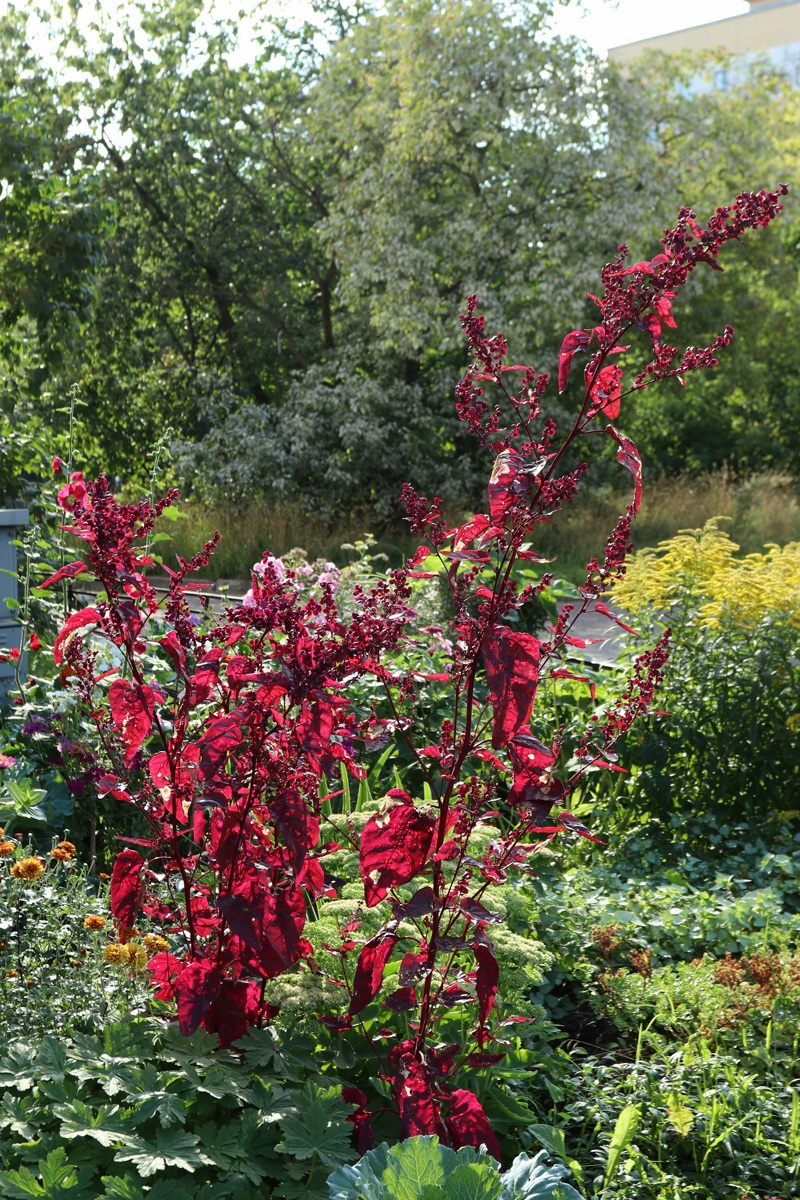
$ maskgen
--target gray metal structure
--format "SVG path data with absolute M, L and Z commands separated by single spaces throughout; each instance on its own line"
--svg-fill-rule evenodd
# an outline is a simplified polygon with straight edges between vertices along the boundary
M 29 525 L 29 512 L 24 509 L 0 509 L 0 587 L 0 651 L 20 647 L 20 626 L 16 609 L 9 606 L 7 602 L 18 599 L 17 564 L 17 547 L 12 544 L 17 538 L 19 530 Z M 4 699 L 10 687 L 14 684 L 15 674 L 13 663 L 0 663 L 0 702 Z M 21 669 L 25 670 L 24 654 Z

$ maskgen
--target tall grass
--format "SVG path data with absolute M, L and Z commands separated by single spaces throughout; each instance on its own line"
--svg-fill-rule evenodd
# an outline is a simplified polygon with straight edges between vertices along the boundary
M 220 545 L 205 575 L 211 579 L 245 579 L 265 548 L 278 556 L 296 547 L 304 548 L 312 559 L 321 556 L 343 566 L 353 558 L 353 552 L 341 549 L 371 532 L 377 540 L 376 550 L 386 555 L 389 565 L 398 565 L 419 544 L 399 519 L 394 527 L 374 527 L 368 513 L 359 513 L 333 524 L 290 505 L 277 509 L 256 500 L 246 507 L 184 505 L 184 519 L 162 527 L 172 538 L 158 547 L 167 562 L 175 552 L 190 557 L 216 529 L 221 533 Z M 800 482 L 785 475 L 764 474 L 738 481 L 726 470 L 700 477 L 663 478 L 646 484 L 642 506 L 634 525 L 633 539 L 638 547 L 651 546 L 685 528 L 700 528 L 711 516 L 729 517 L 729 532 L 745 553 L 761 548 L 766 543 L 800 540 Z M 590 556 L 599 555 L 609 533 L 629 499 L 628 491 L 581 495 L 565 509 L 553 524 L 540 527 L 535 548 L 557 560 L 552 569 L 560 576 L 580 583 Z M 455 524 L 465 513 L 451 512 L 447 517 Z

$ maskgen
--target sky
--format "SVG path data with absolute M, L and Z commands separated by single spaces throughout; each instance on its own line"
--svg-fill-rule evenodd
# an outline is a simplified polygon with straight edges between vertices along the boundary
M 747 13 L 750 9 L 747 0 L 569 0 L 568 4 L 557 7 L 554 25 L 555 32 L 566 35 L 576 35 L 585 39 L 597 53 L 604 55 L 610 47 L 652 36 Z M 241 9 L 250 9 L 250 0 L 208 0 L 209 9 L 235 16 Z M 267 8 L 274 4 L 275 8 L 298 17 L 306 7 L 305 0 L 268 0 Z M 0 0 L 0 13 L 9 6 L 9 0 Z
M 583 6 L 573 2 L 557 14 L 555 26 L 558 33 L 582 36 L 599 54 L 605 54 L 610 47 L 673 31 L 744 14 L 750 11 L 749 4 L 744 0 L 616 0 L 584 0 Z

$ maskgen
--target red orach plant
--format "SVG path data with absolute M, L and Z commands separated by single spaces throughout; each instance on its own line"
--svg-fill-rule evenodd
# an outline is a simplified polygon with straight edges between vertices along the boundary
M 175 1001 L 182 1032 L 204 1026 L 227 1044 L 272 1014 L 264 998 L 264 983 L 308 958 L 307 903 L 335 893 L 325 879 L 324 861 L 334 845 L 320 845 L 320 796 L 342 766 L 360 778 L 355 746 L 372 744 L 387 727 L 405 740 L 430 788 L 431 804 L 394 788 L 357 836 L 344 816 L 330 818 L 358 850 L 366 907 L 388 900 L 392 916 L 367 942 L 359 942 L 357 919 L 341 932 L 347 1011 L 324 1018 L 331 1029 L 350 1029 L 379 997 L 387 961 L 399 958 L 398 986 L 383 1002 L 388 1012 L 408 1014 L 410 1034 L 381 1059 L 406 1135 L 435 1132 L 452 1145 L 498 1145 L 476 1095 L 449 1082 L 458 1067 L 486 1068 L 503 1056 L 491 1028 L 499 975 L 490 932 L 497 917 L 483 904 L 485 890 L 528 868 L 541 845 L 565 830 L 599 841 L 568 809 L 569 796 L 593 766 L 617 770 L 614 744 L 651 702 L 666 659 L 668 634 L 638 659 L 618 705 L 590 719 L 571 772 L 562 760 L 562 733 L 540 740 L 530 726 L 540 678 L 578 678 L 562 664 L 566 647 L 583 644 L 570 631 L 581 612 L 610 613 L 600 596 L 624 572 L 632 521 L 641 503 L 642 465 L 636 446 L 615 425 L 625 396 L 661 379 L 712 366 L 734 332 L 728 326 L 709 347 L 679 351 L 662 340 L 664 327 L 675 328 L 671 301 L 699 262 L 718 269 L 717 256 L 726 241 L 768 224 L 781 210 L 782 188 L 743 194 L 702 227 L 685 208 L 654 259 L 626 267 L 626 246 L 602 272 L 599 325 L 567 334 L 561 350 L 558 386 L 565 391 L 576 353 L 588 352 L 580 410 L 565 437 L 541 411 L 548 376 L 506 361 L 507 343 L 500 334 L 487 338 L 474 296 L 461 320 L 474 361 L 456 392 L 458 414 L 492 459 L 487 512 L 448 530 L 437 498 L 431 505 L 406 485 L 402 497 L 410 527 L 425 543 L 406 565 L 368 591 L 356 590 L 353 616 L 343 621 L 329 585 L 301 603 L 291 572 L 266 554 L 247 603 L 200 627 L 188 611 L 189 577 L 207 565 L 217 537 L 170 575 L 168 596 L 160 604 L 144 573 L 150 562 L 142 547 L 173 492 L 156 505 L 117 503 L 103 476 L 91 483 L 74 473 L 58 495 L 73 533 L 88 545 L 87 557 L 55 573 L 48 584 L 89 571 L 101 582 L 107 598 L 70 616 L 54 643 L 55 662 L 94 720 L 107 761 L 103 789 L 145 816 L 151 834 L 119 852 L 112 873 L 111 904 L 123 941 L 141 909 L 161 924 L 181 951 L 158 954 L 149 965 L 158 997 Z M 507 621 L 552 580 L 519 587 L 514 568 L 541 560 L 528 541 L 579 489 L 587 464 L 564 466 L 582 436 L 603 432 L 616 443 L 618 460 L 633 476 L 633 498 L 608 539 L 602 560 L 591 559 L 578 604 L 565 606 L 547 640 L 511 628 Z M 404 713 L 418 672 L 399 672 L 390 662 L 410 618 L 411 578 L 444 572 L 453 598 L 453 654 L 448 672 L 427 677 L 449 695 L 449 713 L 434 744 L 420 744 Z M 348 684 L 367 674 L 382 682 L 394 719 L 357 721 L 348 701 Z M 455 1004 L 472 1005 L 476 1013 L 472 1046 L 441 1046 L 436 1021 Z M 623 342 L 638 330 L 649 338 L 653 356 L 623 391 Z M 501 808 L 503 829 L 478 861 L 467 852 L 470 836 Z M 103 671 L 85 634 L 90 630 L 117 646 L 120 666 Z M 370 1139 L 366 1096 L 347 1090 L 363 1149 Z M 168 692 L 150 676 L 145 659 L 154 650 L 173 670 Z M 399 931 L 409 920 L 417 929 L 412 945 Z M 506 799 L 498 800 L 498 777 L 509 777 Z M 497 403 L 486 400 L 486 384 L 497 391 Z M 410 899 L 397 891 L 419 881 Z

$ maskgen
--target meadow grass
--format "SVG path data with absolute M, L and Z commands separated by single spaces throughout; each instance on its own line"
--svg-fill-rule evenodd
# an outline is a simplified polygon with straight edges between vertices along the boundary
M 370 533 L 376 538 L 375 552 L 385 553 L 389 565 L 398 566 L 417 546 L 420 539 L 410 534 L 400 519 L 393 525 L 376 526 L 366 511 L 333 522 L 290 505 L 275 509 L 256 499 L 242 509 L 223 504 L 206 507 L 189 503 L 182 505 L 183 520 L 162 527 L 172 538 L 158 547 L 167 563 L 174 552 L 190 557 L 216 529 L 220 533 L 220 544 L 204 576 L 213 579 L 245 579 L 265 549 L 279 556 L 298 546 L 312 558 L 323 557 L 343 566 L 355 557 L 353 550 L 342 549 Z M 786 475 L 764 474 L 738 480 L 726 470 L 699 477 L 665 477 L 646 483 L 641 509 L 634 524 L 633 539 L 637 547 L 651 546 L 683 529 L 699 528 L 711 517 L 728 517 L 727 529 L 745 553 L 760 549 L 767 543 L 800 540 L 800 482 Z M 563 510 L 556 522 L 541 527 L 535 548 L 556 559 L 553 569 L 558 576 L 580 583 L 590 556 L 601 556 L 603 544 L 629 499 L 627 491 L 583 494 Z M 468 509 L 446 513 L 446 519 L 458 523 Z

